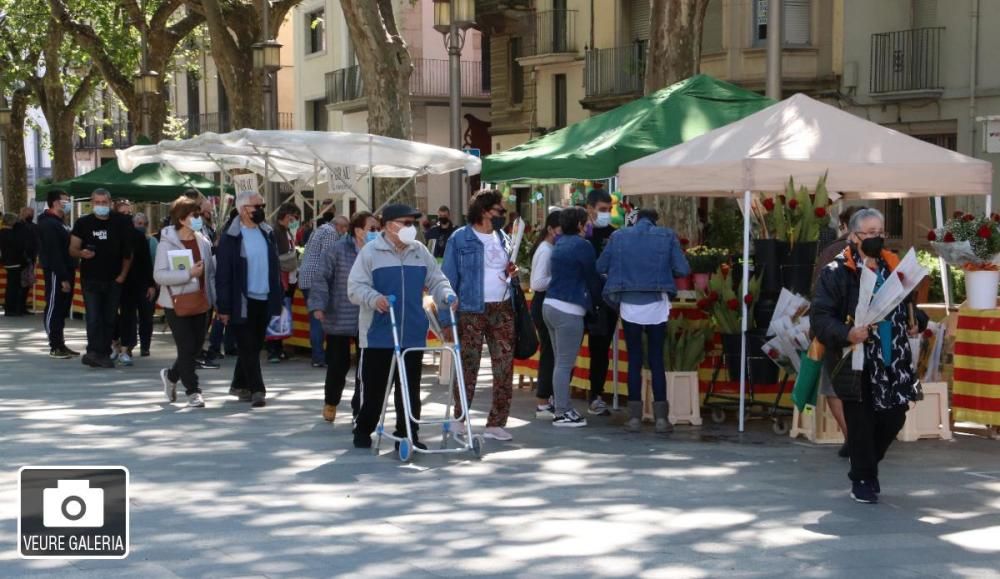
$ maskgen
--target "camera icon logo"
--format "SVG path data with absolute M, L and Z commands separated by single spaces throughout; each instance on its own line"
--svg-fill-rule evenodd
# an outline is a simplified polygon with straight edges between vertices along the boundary
M 104 527 L 104 490 L 99 488 L 90 488 L 90 480 L 57 480 L 57 488 L 44 488 L 43 493 L 43 524 L 44 528 L 62 527 L 83 528 Z

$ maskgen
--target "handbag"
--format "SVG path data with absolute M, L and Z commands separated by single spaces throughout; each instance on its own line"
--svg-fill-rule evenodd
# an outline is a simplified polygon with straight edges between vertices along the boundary
M 167 290 L 173 306 L 174 313 L 179 317 L 190 317 L 206 313 L 211 308 L 206 295 L 203 285 L 199 282 L 199 290 L 193 292 L 181 294 L 176 294 L 167 286 Z
M 283 303 L 281 314 L 272 318 L 267 326 L 265 339 L 268 341 L 279 341 L 291 337 L 292 331 L 291 299 L 285 296 Z
M 539 342 L 535 327 L 523 291 L 519 284 L 511 282 L 511 286 L 514 314 L 514 358 L 518 360 L 526 360 L 534 356 L 539 346 Z

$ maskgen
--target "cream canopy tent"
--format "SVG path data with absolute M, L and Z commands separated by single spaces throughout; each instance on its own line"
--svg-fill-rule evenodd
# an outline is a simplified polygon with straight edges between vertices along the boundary
M 626 195 L 651 194 L 725 196 L 742 197 L 744 209 L 750 205 L 752 192 L 777 192 L 783 190 L 790 176 L 800 183 L 813 183 L 828 172 L 827 188 L 850 198 L 871 199 L 951 195 L 989 195 L 992 187 L 992 164 L 936 146 L 881 126 L 803 95 L 798 94 L 768 108 L 684 143 L 625 164 L 619 169 L 620 189 Z M 750 231 L 750 213 L 744 210 L 744 262 L 749 263 Z M 744 427 L 745 366 L 740 375 L 740 431 Z M 746 357 L 747 308 L 744 304 L 742 358 Z M 743 295 L 747 293 L 749 270 L 743 267 Z M 937 215 L 940 227 L 942 218 L 941 204 L 938 198 Z
M 296 191 L 323 183 L 340 183 L 352 191 L 371 208 L 370 190 L 367 200 L 354 189 L 359 178 L 400 178 L 410 180 L 423 175 L 437 175 L 463 170 L 473 176 L 480 172 L 481 160 L 456 149 L 368 134 L 306 131 L 265 131 L 242 129 L 224 134 L 206 133 L 187 140 L 163 141 L 155 145 L 135 146 L 116 152 L 120 168 L 127 173 L 142 164 L 158 162 L 167 164 L 182 172 L 225 172 L 233 170 L 247 170 L 262 176 L 266 181 L 286 183 Z

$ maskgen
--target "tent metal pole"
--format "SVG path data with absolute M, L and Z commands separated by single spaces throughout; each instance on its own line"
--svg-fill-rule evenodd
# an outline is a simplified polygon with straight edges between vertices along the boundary
M 739 392 L 739 432 L 745 432 L 745 395 L 746 391 L 747 349 L 748 309 L 745 298 L 749 293 L 750 230 L 751 192 L 748 188 L 744 193 L 743 222 L 743 249 L 741 306 L 742 310 L 741 327 L 741 360 Z
M 947 270 L 947 266 L 943 258 L 939 257 L 939 269 L 942 282 L 942 287 L 946 310 L 950 310 L 952 302 L 951 291 Z M 936 228 L 944 228 L 944 221 L 943 202 L 941 196 L 935 196 L 934 200 Z
M 612 342 L 613 359 L 612 360 L 613 384 L 613 410 L 617 411 L 620 409 L 619 398 L 619 357 L 620 353 L 619 340 L 619 329 L 621 322 L 620 317 L 615 326 Z

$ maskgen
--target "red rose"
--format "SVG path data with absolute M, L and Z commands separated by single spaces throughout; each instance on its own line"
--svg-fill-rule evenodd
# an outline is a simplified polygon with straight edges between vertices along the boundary
M 788 207 L 793 210 L 797 209 L 798 203 L 796 199 L 792 199 L 788 201 Z
M 991 219 L 995 222 L 1000 222 L 1000 214 L 996 213 L 994 213 L 991 215 Z
M 825 208 L 821 207 L 817 207 L 814 212 L 817 218 L 821 218 L 825 217 L 827 213 Z
M 699 300 L 696 303 L 697 307 L 702 310 L 707 310 L 710 306 L 710 301 L 704 298 Z
M 767 198 L 763 201 L 763 205 L 765 209 L 769 212 L 773 211 L 775 207 L 775 203 L 773 198 Z
M 719 300 L 719 294 L 715 291 L 711 291 L 708 295 L 707 297 L 709 301 L 714 303 L 715 302 Z
M 785 205 L 786 203 L 786 196 L 784 195 L 779 195 L 778 198 L 778 202 L 779 200 L 780 204 Z
M 723 278 L 727 277 L 730 272 L 731 268 L 731 266 L 727 263 L 725 263 L 721 265 L 720 270 L 723 276 Z
M 927 232 L 927 237 L 928 241 L 932 241 L 932 242 L 937 240 L 937 235 L 935 231 L 933 230 L 929 230 L 928 234 Z
M 975 218 L 972 214 L 965 214 L 962 219 L 966 222 L 970 222 L 976 219 Z
M 734 298 L 728 300 L 726 306 L 727 304 L 728 309 L 735 311 L 735 310 L 739 309 L 740 305 L 738 300 Z
M 753 296 L 750 294 L 746 294 L 743 299 L 744 303 L 749 306 L 753 303 Z
M 896 272 L 898 277 L 899 277 L 901 283 L 905 283 L 906 278 L 902 272 Z
M 961 219 L 963 216 L 964 215 L 962 211 L 956 211 L 953 213 L 953 217 L 957 219 Z
M 778 359 L 780 355 L 778 351 L 773 349 L 768 351 L 768 355 L 771 359 L 776 360 Z
M 928 339 L 932 338 L 934 334 L 933 334 L 932 330 L 928 329 L 925 329 L 923 333 L 923 337 Z
M 989 239 L 991 235 L 992 231 L 991 226 L 987 225 L 982 225 L 977 232 L 977 236 L 983 239 Z
M 689 239 L 683 237 L 679 239 L 679 241 L 682 246 L 686 246 L 690 243 Z
M 950 243 L 955 241 L 955 239 L 954 235 L 950 232 L 946 232 L 943 241 L 946 242 Z

